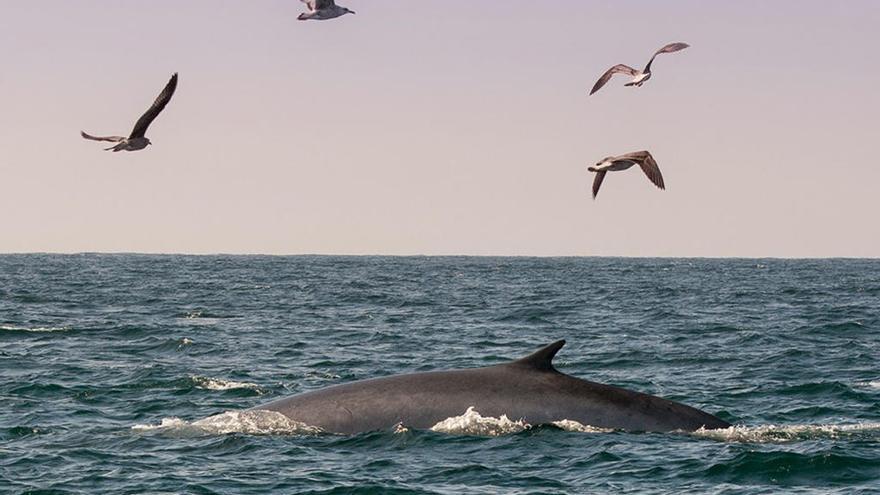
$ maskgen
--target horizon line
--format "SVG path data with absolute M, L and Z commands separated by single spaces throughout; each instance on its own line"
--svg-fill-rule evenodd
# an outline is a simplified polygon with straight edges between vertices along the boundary
M 65 256 L 83 256 L 90 255 L 113 256 L 178 256 L 201 257 L 336 257 L 363 258 L 372 257 L 395 258 L 545 258 L 549 259 L 568 258 L 651 259 L 706 259 L 719 260 L 724 259 L 739 260 L 880 260 L 880 256 L 780 256 L 776 255 L 756 256 L 721 255 L 717 256 L 697 255 L 635 255 L 577 254 L 471 254 L 464 253 L 448 254 L 422 254 L 418 253 L 402 254 L 360 253 L 270 253 L 248 252 L 197 252 L 193 253 L 177 252 L 100 251 L 44 251 L 22 252 L 0 252 L 0 256 L 37 256 L 42 255 Z

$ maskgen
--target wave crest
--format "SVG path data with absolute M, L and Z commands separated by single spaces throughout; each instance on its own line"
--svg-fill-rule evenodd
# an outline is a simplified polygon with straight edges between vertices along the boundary
M 555 426 L 566 431 L 585 433 L 609 433 L 615 431 L 612 429 L 596 427 L 582 424 L 576 421 L 565 419 L 566 420 L 556 421 L 552 423 Z
M 135 431 L 146 432 L 156 431 L 186 435 L 221 435 L 233 433 L 239 433 L 255 435 L 314 435 L 322 433 L 322 429 L 299 422 L 291 420 L 282 414 L 274 411 L 258 410 L 246 410 L 244 411 L 229 411 L 192 422 L 185 421 L 179 418 L 163 418 L 159 425 L 136 425 L 131 428 Z
M 880 389 L 880 380 L 873 380 L 869 381 L 856 382 L 854 385 L 861 388 Z
M 225 380 L 196 375 L 191 377 L 191 379 L 195 387 L 201 389 L 217 391 L 222 391 L 238 389 L 249 389 L 254 390 L 261 394 L 264 392 L 257 384 L 248 382 L 238 382 L 229 380 Z
M 54 332 L 65 332 L 71 329 L 69 326 L 55 327 L 25 327 L 9 325 L 0 325 L 0 331 L 19 332 L 49 333 Z
M 696 436 L 728 442 L 757 443 L 781 443 L 817 439 L 835 439 L 866 434 L 874 436 L 880 434 L 880 423 L 859 423 L 855 424 L 831 425 L 773 425 L 751 426 L 733 426 L 721 429 L 701 429 L 692 433 Z

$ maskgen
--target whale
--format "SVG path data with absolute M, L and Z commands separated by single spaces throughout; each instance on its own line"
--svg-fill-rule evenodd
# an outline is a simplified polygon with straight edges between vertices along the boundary
M 446 419 L 462 415 L 471 408 L 485 417 L 506 417 L 533 425 L 549 424 L 566 420 L 597 428 L 638 432 L 690 432 L 700 429 L 730 428 L 730 423 L 693 407 L 651 395 L 582 379 L 562 373 L 553 366 L 552 359 L 565 344 L 565 340 L 559 340 L 523 358 L 497 365 L 478 368 L 412 373 L 355 381 L 303 393 L 258 406 L 250 410 L 278 412 L 293 421 L 319 428 L 326 432 L 348 435 L 400 427 L 429 429 Z

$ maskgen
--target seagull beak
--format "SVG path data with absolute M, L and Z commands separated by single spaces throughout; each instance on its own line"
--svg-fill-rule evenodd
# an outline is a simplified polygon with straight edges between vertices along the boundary
M 348 12 L 352 14 L 356 14 L 356 12 L 351 10 L 348 10 Z

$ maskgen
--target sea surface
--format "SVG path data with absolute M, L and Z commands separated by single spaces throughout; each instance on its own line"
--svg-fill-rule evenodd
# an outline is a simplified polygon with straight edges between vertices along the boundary
M 520 494 L 641 493 L 880 493 L 880 260 L 693 259 L 102 255 L 0 255 L 0 493 L 85 494 L 105 493 Z M 689 433 L 645 434 L 525 424 L 517 418 L 488 418 L 473 410 L 426 431 L 399 427 L 346 437 L 241 412 L 247 408 L 293 394 L 354 380 L 408 372 L 492 365 L 523 356 L 562 337 L 568 342 L 554 361 L 560 372 L 633 389 L 693 405 L 736 424 L 730 429 Z

